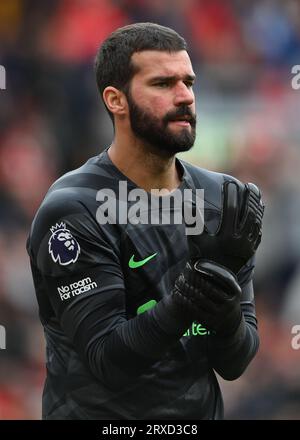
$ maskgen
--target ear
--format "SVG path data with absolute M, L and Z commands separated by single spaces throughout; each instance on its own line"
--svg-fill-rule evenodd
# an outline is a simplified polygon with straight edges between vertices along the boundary
M 117 115 L 122 115 L 126 114 L 127 110 L 127 100 L 125 95 L 123 92 L 116 88 L 111 86 L 109 86 L 104 89 L 103 94 L 103 99 L 107 107 L 112 114 Z

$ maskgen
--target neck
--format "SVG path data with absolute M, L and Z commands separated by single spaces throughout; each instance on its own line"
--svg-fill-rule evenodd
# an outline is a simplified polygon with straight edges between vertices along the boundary
M 161 189 L 165 188 L 169 191 L 175 190 L 180 184 L 180 176 L 176 167 L 175 156 L 165 155 L 154 149 L 147 146 L 143 143 L 135 138 L 125 139 L 118 139 L 117 135 L 108 151 L 108 155 L 116 167 L 139 187 L 149 192 L 154 189 Z

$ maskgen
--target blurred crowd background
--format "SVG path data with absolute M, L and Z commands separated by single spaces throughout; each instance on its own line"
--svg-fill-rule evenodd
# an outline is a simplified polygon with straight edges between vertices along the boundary
M 6 90 L 0 90 L 0 324 L 6 327 L 6 350 L 0 350 L 0 419 L 40 419 L 42 387 L 45 375 L 43 334 L 39 319 L 25 244 L 32 219 L 50 184 L 65 172 L 80 165 L 89 157 L 97 154 L 111 143 L 112 129 L 97 92 L 93 69 L 93 60 L 98 47 L 106 36 L 117 27 L 137 21 L 151 21 L 172 27 L 186 38 L 197 78 L 195 89 L 198 117 L 197 140 L 195 146 L 184 158 L 200 166 L 234 175 L 244 181 L 253 181 L 262 188 L 266 205 L 263 240 L 258 252 L 255 278 L 256 300 L 261 342 L 259 353 L 244 375 L 234 383 L 222 381 L 227 419 L 300 419 L 300 351 L 292 348 L 292 327 L 300 323 L 300 91 L 292 88 L 292 66 L 300 63 L 300 1 L 294 0 L 0 0 L 0 64 L 6 67 Z

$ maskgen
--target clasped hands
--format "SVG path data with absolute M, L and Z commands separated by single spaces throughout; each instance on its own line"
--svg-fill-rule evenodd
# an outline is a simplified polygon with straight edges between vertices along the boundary
M 223 184 L 222 194 L 223 199 L 221 217 L 218 229 L 215 233 L 210 233 L 205 226 L 203 233 L 197 236 L 191 235 L 187 236 L 190 254 L 190 259 L 176 281 L 171 295 L 174 301 L 181 307 L 185 308 L 186 312 L 206 328 L 221 336 L 231 335 L 239 326 L 242 316 L 240 304 L 241 290 L 237 278 L 238 273 L 254 254 L 261 241 L 262 220 L 264 211 L 264 207 L 258 187 L 252 183 L 242 184 L 235 181 L 228 181 Z

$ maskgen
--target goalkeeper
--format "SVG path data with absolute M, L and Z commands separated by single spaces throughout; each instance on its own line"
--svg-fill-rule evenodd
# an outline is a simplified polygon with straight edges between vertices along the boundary
M 252 282 L 255 252 L 260 242 L 263 206 L 258 188 L 252 184 L 243 184 L 229 176 L 201 169 L 176 158 L 176 153 L 189 150 L 194 145 L 196 120 L 193 86 L 195 77 L 184 39 L 171 29 L 149 23 L 138 23 L 117 30 L 101 45 L 96 60 L 97 83 L 105 105 L 113 121 L 115 133 L 112 145 L 77 169 L 60 178 L 50 188 L 34 219 L 27 244 L 41 320 L 46 338 L 47 375 L 43 395 L 43 419 L 164 420 L 223 419 L 223 402 L 215 371 L 226 380 L 234 380 L 242 374 L 257 352 L 259 343 Z M 99 224 L 97 214 L 99 206 L 99 190 L 103 190 L 112 202 L 112 194 L 118 194 L 119 181 L 125 182 L 129 190 L 163 188 L 170 190 L 204 189 L 205 203 L 205 227 L 202 235 L 186 236 L 184 224 L 134 224 L 127 222 Z

